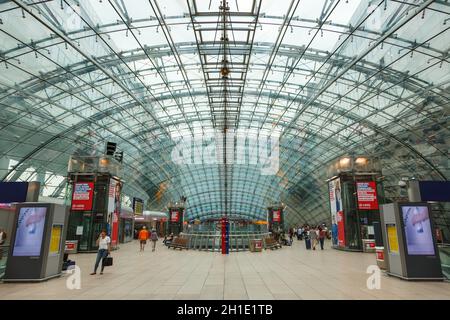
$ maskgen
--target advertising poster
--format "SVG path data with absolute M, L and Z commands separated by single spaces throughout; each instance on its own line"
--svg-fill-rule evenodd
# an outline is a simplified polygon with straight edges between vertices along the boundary
M 92 210 L 93 196 L 94 182 L 79 182 L 74 184 L 74 188 L 72 198 L 72 204 L 71 209 L 78 211 L 87 211 Z
M 47 208 L 43 207 L 24 207 L 20 209 L 17 223 L 17 227 L 13 251 L 13 256 L 38 256 L 40 255 L 43 238 Z
M 49 253 L 51 255 L 55 255 L 59 254 L 60 250 L 60 246 L 62 230 L 62 225 L 53 225 L 52 228 L 50 244 L 50 248 Z
M 402 207 L 403 220 L 407 249 L 409 255 L 435 255 L 431 224 L 427 206 L 404 206 Z
M 399 249 L 397 233 L 396 226 L 395 224 L 388 224 L 387 226 L 386 224 L 387 230 L 388 242 L 389 248 L 388 248 L 390 253 L 394 253 L 398 254 L 399 253 Z
M 281 217 L 280 210 L 274 210 L 273 213 L 273 222 L 279 222 L 281 221 Z
M 341 247 L 345 247 L 346 243 L 345 238 L 345 229 L 344 212 L 342 211 L 338 211 L 336 215 L 337 221 L 337 225 L 338 233 L 337 238 L 338 236 L 338 245 Z
M 144 207 L 144 203 L 142 199 L 137 198 L 133 198 L 133 210 L 135 215 L 143 215 Z
M 379 208 L 378 203 L 376 191 L 376 182 L 372 181 L 368 182 L 356 182 L 357 189 L 358 209 L 363 210 L 374 210 Z
M 329 182 L 329 190 L 330 208 L 331 214 L 332 230 L 332 244 L 336 246 L 336 245 L 340 244 L 338 242 L 339 233 L 337 213 L 342 210 L 341 189 L 340 183 L 340 179 L 335 179 Z
M 117 246 L 118 242 L 119 224 L 119 217 L 121 209 L 121 196 L 122 184 L 120 181 L 116 181 L 114 189 L 114 210 L 112 214 L 112 218 L 111 225 L 112 226 L 111 233 L 111 244 L 113 247 Z
M 179 216 L 179 211 L 172 211 L 171 214 L 171 222 L 179 222 L 180 217 Z

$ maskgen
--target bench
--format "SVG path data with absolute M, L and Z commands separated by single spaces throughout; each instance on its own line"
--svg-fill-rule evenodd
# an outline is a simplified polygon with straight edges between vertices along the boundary
M 167 245 L 168 248 L 178 249 L 182 250 L 183 249 L 188 249 L 188 245 L 189 239 L 187 238 L 175 237 L 172 242 L 168 244 Z
M 264 245 L 265 249 L 269 249 L 273 250 L 274 249 L 278 249 L 282 247 L 280 243 L 274 239 L 269 237 L 264 239 Z

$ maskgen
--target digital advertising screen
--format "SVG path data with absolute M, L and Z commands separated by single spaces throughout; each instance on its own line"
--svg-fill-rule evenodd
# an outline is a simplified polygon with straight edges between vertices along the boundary
M 78 211 L 87 211 L 92 210 L 93 196 L 94 182 L 79 182 L 74 184 L 74 188 L 72 198 L 72 204 L 71 209 Z
M 435 255 L 432 233 L 431 223 L 427 206 L 401 206 L 401 208 L 407 251 L 409 255 Z
M 47 209 L 46 207 L 21 207 L 19 213 L 13 252 L 13 256 L 39 256 L 40 254 L 42 245 Z
M 367 182 L 356 182 L 357 189 L 358 209 L 363 210 L 374 210 L 379 208 L 378 203 L 376 189 L 376 181 L 371 181 Z

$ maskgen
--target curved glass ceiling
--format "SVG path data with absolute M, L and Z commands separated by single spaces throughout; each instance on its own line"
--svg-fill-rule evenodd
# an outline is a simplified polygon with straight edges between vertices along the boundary
M 219 217 L 224 214 L 255 219 L 265 218 L 267 205 L 285 202 L 288 221 L 315 223 L 328 218 L 326 166 L 341 155 L 361 154 L 381 158 L 387 197 L 394 197 L 397 181 L 403 176 L 437 180 L 449 179 L 450 9 L 447 1 L 230 0 L 225 15 L 221 14 L 220 1 L 142 0 L 74 1 L 0 1 L 0 178 L 11 181 L 39 180 L 44 184 L 43 196 L 64 197 L 68 157 L 72 154 L 95 154 L 103 152 L 105 141 L 115 141 L 124 152 L 125 192 L 128 197 L 138 196 L 147 200 L 151 209 L 162 210 L 169 202 L 187 196 L 187 213 L 190 218 Z M 275 171 L 264 172 L 264 160 L 279 158 Z M 222 80 L 221 71 L 225 49 L 229 71 L 227 80 Z M 221 137 L 223 131 L 245 137 L 242 143 Z M 222 160 L 207 162 L 204 157 L 206 149 Z M 226 48 L 222 39 L 225 32 L 228 39 Z

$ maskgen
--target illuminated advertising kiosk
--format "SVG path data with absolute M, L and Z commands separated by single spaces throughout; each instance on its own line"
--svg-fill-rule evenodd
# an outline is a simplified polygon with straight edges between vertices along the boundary
M 392 203 L 381 205 L 381 221 L 383 232 L 383 237 L 385 246 L 385 258 L 387 266 L 387 274 L 408 280 L 443 280 L 440 258 L 436 242 L 433 223 L 431 213 L 431 208 L 429 204 L 425 202 L 407 202 L 403 203 Z
M 8 262 L 3 281 L 41 281 L 56 277 L 61 275 L 62 266 L 69 211 L 66 206 L 52 203 L 26 202 L 15 205 L 15 218 L 11 240 Z
M 376 248 L 374 223 L 380 222 L 379 209 L 379 204 L 384 202 L 384 194 L 382 184 L 382 175 L 379 163 L 376 159 L 359 156 L 347 156 L 338 159 L 329 166 L 327 174 L 330 178 L 327 180 L 328 186 L 332 243 L 333 248 L 342 250 L 353 251 L 375 252 Z
M 270 232 L 275 233 L 279 231 L 279 230 L 284 231 L 284 206 L 282 205 L 276 205 L 274 206 L 269 206 L 268 209 L 268 228 Z
M 178 235 L 183 231 L 184 213 L 184 208 L 182 207 L 172 207 L 170 208 L 169 208 L 168 229 L 168 234 L 173 233 L 174 235 Z
M 105 155 L 103 156 L 72 156 L 69 161 L 68 172 L 68 185 L 69 189 L 67 193 L 71 198 L 70 217 L 67 237 L 69 241 L 77 241 L 77 251 L 82 252 L 96 252 L 98 248 L 96 242 L 102 229 L 106 230 L 111 239 L 111 245 L 112 249 L 117 249 L 119 242 L 121 207 L 121 202 L 123 183 L 121 176 L 122 164 L 110 156 Z

